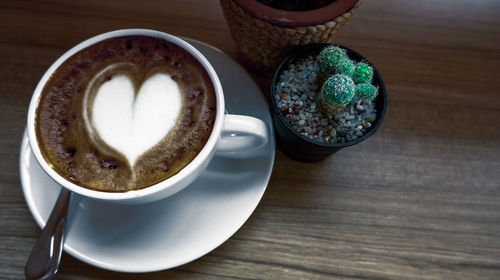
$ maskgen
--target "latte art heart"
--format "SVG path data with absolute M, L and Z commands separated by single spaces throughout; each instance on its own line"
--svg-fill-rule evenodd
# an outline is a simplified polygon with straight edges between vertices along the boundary
M 163 38 L 140 35 L 126 35 L 101 40 L 76 52 L 60 64 L 43 86 L 35 113 L 35 133 L 36 141 L 45 161 L 63 178 L 77 185 L 91 190 L 109 192 L 124 192 L 143 189 L 160 183 L 179 173 L 197 157 L 210 139 L 219 111 L 216 89 L 206 68 L 190 51 Z
M 132 167 L 137 159 L 163 139 L 176 124 L 182 105 L 182 99 L 180 90 L 176 82 L 168 74 L 155 74 L 145 81 L 136 94 L 133 83 L 126 75 L 118 75 L 101 85 L 97 92 L 91 105 L 90 124 L 89 128 L 96 134 L 108 145 L 125 156 Z

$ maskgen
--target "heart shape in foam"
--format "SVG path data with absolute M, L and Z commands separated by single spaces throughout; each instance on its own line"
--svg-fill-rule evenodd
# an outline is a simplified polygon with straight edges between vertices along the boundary
M 175 125 L 182 105 L 182 99 L 180 90 L 176 82 L 168 74 L 154 74 L 144 82 L 136 95 L 132 81 L 126 75 L 118 75 L 101 85 L 94 98 L 90 117 L 91 129 L 108 145 L 124 155 L 132 166 L 139 157 L 154 146 L 167 135 Z

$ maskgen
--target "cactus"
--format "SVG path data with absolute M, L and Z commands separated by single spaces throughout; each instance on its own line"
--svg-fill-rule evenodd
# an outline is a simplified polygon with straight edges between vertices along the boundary
M 340 61 L 335 65 L 335 74 L 343 74 L 347 76 L 352 77 L 353 74 L 355 69 L 355 64 L 348 58 L 345 59 Z
M 345 75 L 341 74 L 337 74 L 327 79 L 323 85 L 319 94 L 319 103 L 322 108 L 323 112 L 329 115 L 336 112 L 338 109 L 342 108 L 351 101 L 355 93 L 355 86 L 353 80 L 349 77 Z
M 355 84 L 370 84 L 372 80 L 373 76 L 373 68 L 367 64 L 362 62 L 361 62 L 357 64 L 356 65 L 352 78 Z
M 321 86 L 321 90 L 318 94 L 318 102 L 323 113 L 327 116 L 331 116 L 339 110 L 344 108 L 354 97 L 366 100 L 373 100 L 378 93 L 378 88 L 371 84 L 373 77 L 373 68 L 367 63 L 362 62 L 356 63 L 350 60 L 344 49 L 332 45 L 325 48 L 321 51 L 317 59 L 318 71 L 317 81 Z
M 319 73 L 318 78 L 319 84 L 323 84 L 324 81 L 329 77 L 336 74 L 337 64 L 341 61 L 348 59 L 345 50 L 335 46 L 330 46 L 323 49 L 320 53 L 318 57 L 317 63 L 319 68 Z
M 368 100 L 372 100 L 377 96 L 378 92 L 378 88 L 370 84 L 359 84 L 355 86 L 355 91 L 356 95 L 363 99 Z

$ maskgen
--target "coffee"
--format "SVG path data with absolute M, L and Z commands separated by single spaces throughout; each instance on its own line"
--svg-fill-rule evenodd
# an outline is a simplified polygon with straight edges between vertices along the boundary
M 108 39 L 87 47 L 68 58 L 52 75 L 43 88 L 36 114 L 35 128 L 40 149 L 46 161 L 55 171 L 68 180 L 80 186 L 100 191 L 119 192 L 144 188 L 164 180 L 176 174 L 197 156 L 210 136 L 216 115 L 216 99 L 213 85 L 206 70 L 195 57 L 181 47 L 162 39 L 144 36 L 125 36 Z

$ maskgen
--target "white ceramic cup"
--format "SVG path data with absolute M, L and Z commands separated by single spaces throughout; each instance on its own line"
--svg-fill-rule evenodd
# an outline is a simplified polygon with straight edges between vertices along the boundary
M 178 37 L 157 31 L 144 29 L 126 29 L 105 33 L 91 38 L 73 47 L 53 63 L 43 76 L 36 87 L 29 106 L 27 122 L 27 128 L 30 145 L 37 160 L 46 173 L 58 183 L 72 192 L 90 198 L 128 204 L 152 202 L 172 195 L 183 189 L 195 180 L 206 168 L 216 151 L 226 152 L 256 149 L 265 145 L 268 140 L 268 128 L 262 120 L 248 116 L 225 114 L 223 90 L 219 79 L 214 69 L 205 57 L 194 47 Z M 163 39 L 179 46 L 194 56 L 203 66 L 209 75 L 215 89 L 216 101 L 216 116 L 211 135 L 202 149 L 194 159 L 178 173 L 154 185 L 142 189 L 123 192 L 106 192 L 93 190 L 77 185 L 66 179 L 51 168 L 43 156 L 40 149 L 35 131 L 35 117 L 42 90 L 50 77 L 64 61 L 79 51 L 96 43 L 110 38 L 134 35 L 141 35 Z

